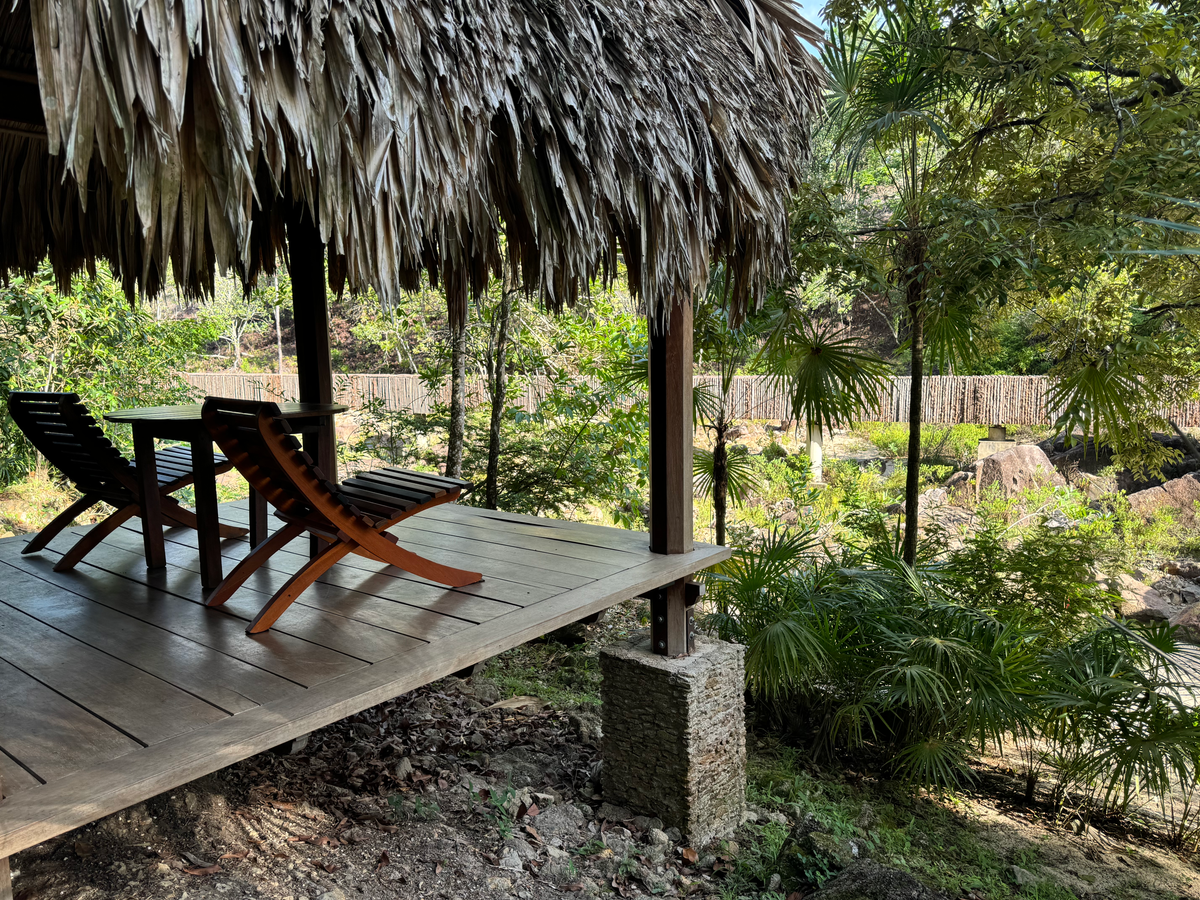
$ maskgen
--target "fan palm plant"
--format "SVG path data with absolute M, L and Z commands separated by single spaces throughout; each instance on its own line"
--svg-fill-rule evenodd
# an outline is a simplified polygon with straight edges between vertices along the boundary
M 821 446 L 823 433 L 838 424 L 851 421 L 878 407 L 880 389 L 887 374 L 886 366 L 879 357 L 863 348 L 859 342 L 834 324 L 820 322 L 804 311 L 790 305 L 770 312 L 769 327 L 761 352 L 763 365 L 790 399 L 793 418 L 806 422 L 809 454 L 814 481 L 821 481 Z

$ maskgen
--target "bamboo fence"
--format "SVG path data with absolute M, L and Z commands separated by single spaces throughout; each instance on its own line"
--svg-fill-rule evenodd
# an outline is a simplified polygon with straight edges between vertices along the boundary
M 934 424 L 1027 425 L 1052 424 L 1062 409 L 1047 407 L 1050 380 L 1043 376 L 934 376 L 926 378 L 922 420 Z M 358 409 L 377 399 L 387 409 L 425 413 L 449 401 L 449 382 L 432 394 L 417 375 L 354 374 L 335 377 L 336 399 Z M 297 375 L 222 373 L 189 373 L 184 376 L 201 394 L 246 399 L 295 400 L 299 394 Z M 737 376 L 730 394 L 729 417 L 736 420 L 790 420 L 790 402 L 772 379 L 764 376 Z M 907 422 L 911 391 L 911 377 L 894 377 L 882 389 L 876 410 L 863 420 L 887 422 Z M 529 413 L 535 410 L 551 388 L 548 378 L 534 377 L 517 391 L 511 391 L 507 403 Z M 1192 402 L 1164 412 L 1181 427 L 1200 427 L 1200 402 Z M 474 405 L 487 401 L 483 379 L 468 378 L 468 403 Z M 694 382 L 716 392 L 718 378 L 698 375 Z

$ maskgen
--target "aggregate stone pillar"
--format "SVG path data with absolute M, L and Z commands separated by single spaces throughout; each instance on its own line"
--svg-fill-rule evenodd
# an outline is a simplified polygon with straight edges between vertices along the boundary
M 602 675 L 603 791 L 605 801 L 662 819 L 666 827 L 678 827 L 697 848 L 741 825 L 745 809 L 746 759 L 743 646 L 696 637 L 694 654 L 674 659 L 652 653 L 648 635 L 642 634 L 602 650 L 600 659 Z

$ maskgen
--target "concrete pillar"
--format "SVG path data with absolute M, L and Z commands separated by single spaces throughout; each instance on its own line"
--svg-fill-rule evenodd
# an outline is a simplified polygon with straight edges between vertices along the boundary
M 738 645 L 696 637 L 693 655 L 673 659 L 652 653 L 649 636 L 642 634 L 602 650 L 603 795 L 607 802 L 662 819 L 667 826 L 679 828 L 695 848 L 728 833 L 741 824 L 745 812 L 746 754 L 744 699 L 744 648 Z
M 987 438 L 979 442 L 976 459 L 981 460 L 993 455 L 1015 447 L 1016 442 L 1008 438 L 1006 426 L 1002 425 L 991 425 L 988 429 L 988 434 Z
M 823 431 L 819 422 L 808 425 L 807 451 L 809 455 L 812 481 L 816 483 L 823 483 Z

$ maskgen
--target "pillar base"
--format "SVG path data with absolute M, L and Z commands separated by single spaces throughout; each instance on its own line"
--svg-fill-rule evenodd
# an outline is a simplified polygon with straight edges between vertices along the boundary
M 993 455 L 1013 448 L 1017 446 L 1016 440 L 989 440 L 979 440 L 977 455 L 977 460 L 981 460 Z
M 602 650 L 603 794 L 607 802 L 662 819 L 665 825 L 679 828 L 695 848 L 733 831 L 744 820 L 746 773 L 746 742 L 744 700 L 744 647 L 697 636 L 693 655 L 673 659 L 652 653 L 649 636 L 642 634 Z

